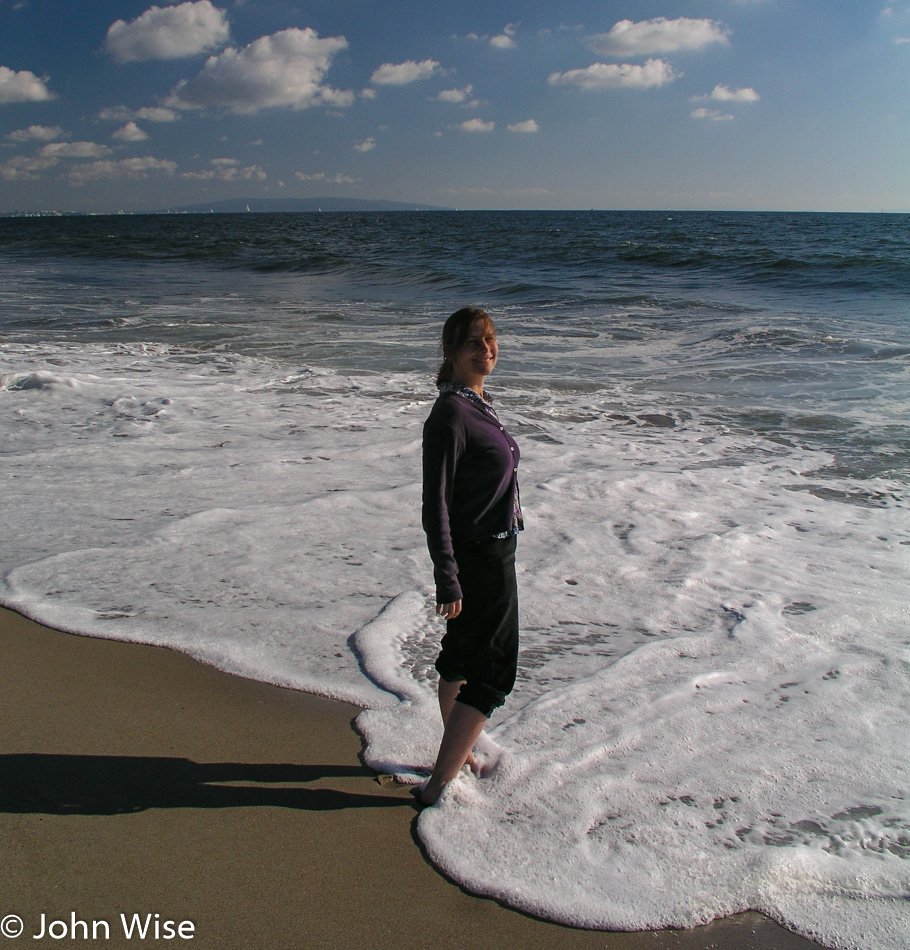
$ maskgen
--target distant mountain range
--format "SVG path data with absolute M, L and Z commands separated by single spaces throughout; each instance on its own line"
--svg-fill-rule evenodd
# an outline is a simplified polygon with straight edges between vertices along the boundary
M 358 212 L 381 211 L 449 211 L 454 209 L 415 203 L 331 197 L 288 199 L 265 199 L 257 198 L 224 200 L 163 209 L 156 213 L 224 213 L 267 212 L 271 213 L 290 212 Z

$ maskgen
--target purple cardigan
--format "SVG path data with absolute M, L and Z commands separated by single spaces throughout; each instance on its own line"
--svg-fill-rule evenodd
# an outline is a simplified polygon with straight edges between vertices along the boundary
M 452 541 L 478 541 L 511 531 L 513 527 L 519 453 L 518 446 L 492 414 L 457 392 L 442 391 L 423 427 L 423 489 L 422 522 L 434 568 L 437 603 L 451 603 L 462 599 Z

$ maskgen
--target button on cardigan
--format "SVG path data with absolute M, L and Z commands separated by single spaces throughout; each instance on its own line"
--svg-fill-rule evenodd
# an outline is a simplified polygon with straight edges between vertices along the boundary
M 521 528 L 521 516 L 514 499 L 518 498 L 517 476 L 520 453 L 517 445 L 492 412 L 476 401 L 464 397 L 455 389 L 441 391 L 424 425 L 423 438 L 423 490 L 422 521 L 434 570 L 437 603 L 451 603 L 463 598 L 452 543 L 478 541 L 504 535 Z

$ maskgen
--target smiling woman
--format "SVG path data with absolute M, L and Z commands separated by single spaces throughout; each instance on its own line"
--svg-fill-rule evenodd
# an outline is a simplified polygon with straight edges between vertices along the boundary
M 436 381 L 441 392 L 424 427 L 423 474 L 423 521 L 436 579 L 436 611 L 447 623 L 436 667 L 439 676 L 438 699 L 445 730 L 432 775 L 416 794 L 424 805 L 435 805 L 443 790 L 466 764 L 476 773 L 480 769 L 472 751 L 489 715 L 504 703 L 516 680 L 518 652 L 518 605 L 515 566 L 516 535 L 523 527 L 517 480 L 519 449 L 501 424 L 483 385 L 499 358 L 494 322 L 482 309 L 467 307 L 456 312 L 446 321 L 442 336 L 443 363 Z

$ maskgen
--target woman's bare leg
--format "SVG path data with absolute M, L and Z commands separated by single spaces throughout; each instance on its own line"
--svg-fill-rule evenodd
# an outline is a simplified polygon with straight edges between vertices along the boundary
M 465 682 L 464 680 L 452 682 L 447 681 L 440 678 L 438 686 L 438 702 L 444 726 L 447 721 L 461 686 Z
M 456 776 L 467 760 L 486 722 L 486 716 L 478 710 L 464 703 L 453 701 L 451 709 L 447 718 L 443 737 L 433 772 L 425 787 L 420 791 L 420 800 L 427 805 L 435 804 L 446 784 Z
M 438 698 L 441 715 L 444 726 L 446 725 L 460 689 L 465 680 L 449 682 L 440 678 L 438 688 Z M 479 767 L 471 749 L 466 757 L 465 762 L 476 775 Z

